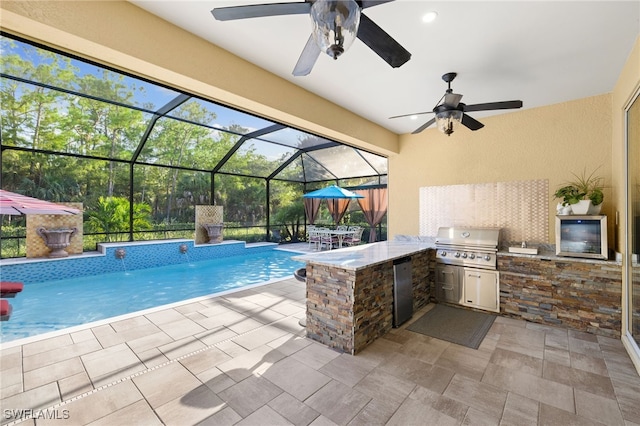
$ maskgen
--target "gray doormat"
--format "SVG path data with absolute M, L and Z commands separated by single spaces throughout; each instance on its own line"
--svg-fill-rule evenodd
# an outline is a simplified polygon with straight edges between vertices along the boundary
M 478 348 L 492 325 L 496 317 L 495 315 L 451 307 L 446 305 L 438 304 L 436 306 L 413 323 L 407 327 L 407 330 L 419 333 L 475 349 Z

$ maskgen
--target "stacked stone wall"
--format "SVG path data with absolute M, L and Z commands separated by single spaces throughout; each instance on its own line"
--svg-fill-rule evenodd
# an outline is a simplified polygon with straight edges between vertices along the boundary
M 500 272 L 500 310 L 503 315 L 520 318 L 533 322 L 566 327 L 595 334 L 617 338 L 621 336 L 622 270 L 621 264 L 613 262 L 554 259 L 533 257 L 502 256 L 498 255 L 498 268 Z
M 307 337 L 344 352 L 352 353 L 354 345 L 354 319 L 353 315 L 354 291 L 356 276 L 354 271 L 349 271 L 342 268 L 324 266 L 311 263 L 307 263 L 306 270 L 307 302 Z
M 353 271 L 338 267 L 307 263 L 307 336 L 328 346 L 344 352 L 355 354 L 383 335 L 390 331 L 393 325 L 393 260 Z M 433 250 L 425 250 L 411 256 L 414 310 L 418 310 L 429 302 L 433 285 Z

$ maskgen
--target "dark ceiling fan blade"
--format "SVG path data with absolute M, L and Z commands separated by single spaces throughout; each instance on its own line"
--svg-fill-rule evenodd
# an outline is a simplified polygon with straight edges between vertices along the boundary
M 464 106 L 464 112 L 483 111 L 489 110 L 510 109 L 515 109 L 523 107 L 523 102 L 519 100 L 513 100 L 511 101 L 495 102 L 479 104 L 467 105 Z
M 464 113 L 462 119 L 461 123 L 468 128 L 473 131 L 479 130 L 480 129 L 484 127 L 484 125 L 478 121 Z
M 394 1 L 395 0 L 362 0 L 356 2 L 361 4 L 362 9 L 375 6 L 382 4 L 387 3 Z
M 416 112 L 416 113 L 400 115 L 389 117 L 389 119 L 401 118 L 406 117 L 420 115 L 431 113 L 433 113 L 433 111 L 428 111 L 424 112 Z
M 320 55 L 321 51 L 314 39 L 312 34 L 308 40 L 299 58 L 293 71 L 293 76 L 304 76 L 309 74 L 314 66 L 317 60 Z
M 433 118 L 412 132 L 412 134 L 416 134 L 422 132 L 422 131 L 430 126 L 435 123 L 436 120 L 435 117 Z
M 461 94 L 450 93 L 446 93 L 444 97 L 444 105 L 446 105 L 453 108 L 456 108 L 462 98 Z
M 411 58 L 411 54 L 376 24 L 364 14 L 361 14 L 357 37 L 391 66 L 395 68 L 399 67 L 405 63 Z
M 235 6 L 218 8 L 214 8 L 211 12 L 215 19 L 222 21 L 261 17 L 285 15 L 304 14 L 310 14 L 311 2 L 306 2 L 286 3 L 262 4 L 252 5 Z

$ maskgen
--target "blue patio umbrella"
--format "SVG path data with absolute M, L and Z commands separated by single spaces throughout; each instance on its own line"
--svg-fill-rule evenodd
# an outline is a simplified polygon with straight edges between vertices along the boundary
M 305 198 L 337 199 L 354 198 L 364 198 L 364 196 L 348 190 L 339 187 L 335 185 L 333 185 L 314 191 L 307 193 L 302 196 Z
M 339 187 L 335 185 L 333 185 L 305 194 L 302 196 L 307 199 L 326 199 L 328 208 L 335 223 L 338 224 L 344 215 L 348 207 L 349 200 L 353 198 L 364 198 L 364 196 Z M 305 209 L 308 220 L 312 223 L 314 223 L 319 204 L 312 206 L 305 201 Z

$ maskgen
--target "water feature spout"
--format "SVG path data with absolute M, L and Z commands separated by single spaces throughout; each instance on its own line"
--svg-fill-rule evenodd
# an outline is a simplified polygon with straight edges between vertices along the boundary
M 181 253 L 183 254 L 187 253 L 188 249 L 188 246 L 185 244 L 181 244 L 179 247 L 180 254 Z
M 123 248 L 117 248 L 114 253 L 117 260 L 118 259 L 124 259 L 126 255 L 126 250 Z

